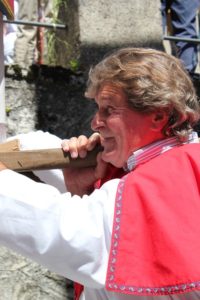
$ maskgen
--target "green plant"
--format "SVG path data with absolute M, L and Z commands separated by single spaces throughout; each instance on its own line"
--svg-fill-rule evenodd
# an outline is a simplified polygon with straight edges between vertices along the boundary
M 56 41 L 59 42 L 64 42 L 60 40 L 59 40 L 56 35 L 56 29 L 52 30 L 49 30 L 47 34 L 47 49 L 48 55 L 47 53 L 49 65 L 50 64 L 56 64 L 57 52 L 56 54 L 55 45 Z M 62 5 L 62 9 L 67 9 L 67 0 L 53 0 L 53 8 L 52 23 L 56 24 L 61 23 L 62 23 L 60 19 L 59 21 L 58 15 L 59 9 Z
M 76 72 L 78 70 L 79 66 L 79 61 L 76 59 L 72 59 L 69 61 L 70 69 L 74 72 Z
M 6 115 L 9 116 L 9 115 L 12 110 L 13 109 L 9 106 L 6 106 L 5 111 L 6 111 Z

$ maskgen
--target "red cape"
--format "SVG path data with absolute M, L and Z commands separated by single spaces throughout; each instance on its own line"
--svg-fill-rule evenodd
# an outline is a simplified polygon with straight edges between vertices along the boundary
M 200 289 L 200 144 L 191 144 L 178 147 L 168 151 L 144 164 L 139 166 L 132 172 L 121 179 L 117 193 L 112 238 L 106 284 L 106 289 L 117 292 L 140 295 L 161 295 L 187 292 L 194 289 Z

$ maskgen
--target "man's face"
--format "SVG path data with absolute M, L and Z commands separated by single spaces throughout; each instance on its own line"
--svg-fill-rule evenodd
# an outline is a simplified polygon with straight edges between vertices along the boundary
M 103 160 L 112 164 L 117 167 L 123 167 L 127 161 L 132 152 L 153 141 L 156 140 L 155 133 L 151 131 L 152 123 L 152 115 L 148 115 L 142 114 L 130 109 L 127 104 L 127 98 L 124 92 L 121 88 L 117 87 L 112 84 L 107 83 L 102 85 L 97 94 L 95 100 L 98 106 L 98 110 L 93 119 L 91 125 L 92 129 L 100 133 L 101 143 L 104 148 L 102 155 Z

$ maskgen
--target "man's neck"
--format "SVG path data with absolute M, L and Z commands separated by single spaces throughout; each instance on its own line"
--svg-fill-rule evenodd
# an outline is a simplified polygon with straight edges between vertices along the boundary
M 144 163 L 153 158 L 175 147 L 190 143 L 199 143 L 199 141 L 198 136 L 196 132 L 192 132 L 189 136 L 186 142 L 182 142 L 175 136 L 156 141 L 137 150 L 133 152 L 129 158 L 128 157 L 127 163 L 124 169 L 127 171 L 130 171 L 140 164 Z

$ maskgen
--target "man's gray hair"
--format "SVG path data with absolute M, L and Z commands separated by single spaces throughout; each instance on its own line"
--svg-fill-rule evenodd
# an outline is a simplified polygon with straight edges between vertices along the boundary
M 163 131 L 166 136 L 171 136 L 176 135 L 182 140 L 186 139 L 191 131 L 193 126 L 200 119 L 200 110 L 194 86 L 188 74 L 180 60 L 161 51 L 145 48 L 126 48 L 115 51 L 104 59 L 90 70 L 87 89 L 85 95 L 89 98 L 95 98 L 101 85 L 106 82 L 108 82 L 122 88 L 127 96 L 128 104 L 130 108 L 143 114 L 146 114 L 157 111 L 166 111 L 169 117 L 168 122 Z

